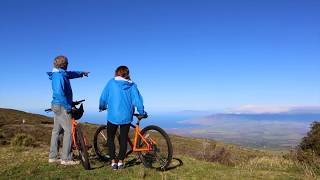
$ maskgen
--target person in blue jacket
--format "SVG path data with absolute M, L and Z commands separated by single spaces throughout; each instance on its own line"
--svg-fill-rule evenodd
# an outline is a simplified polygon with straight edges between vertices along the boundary
M 112 161 L 111 167 L 115 170 L 124 168 L 124 161 L 127 148 L 127 140 L 128 134 L 130 127 L 130 123 L 132 122 L 134 113 L 136 108 L 139 114 L 144 116 L 147 114 L 144 110 L 143 100 L 141 95 L 135 83 L 131 81 L 128 67 L 124 66 L 119 66 L 115 71 L 115 77 L 109 80 L 102 93 L 100 98 L 99 109 L 101 111 L 108 109 L 107 121 L 107 143 L 109 150 L 109 154 Z M 115 146 L 114 142 L 115 136 L 118 126 L 120 126 L 120 148 L 118 157 L 115 156 Z
M 67 57 L 63 56 L 57 56 L 54 60 L 53 64 L 54 66 L 52 72 L 48 72 L 49 78 L 52 82 L 52 90 L 53 94 L 52 97 L 51 108 L 54 113 L 54 126 L 52 132 L 50 149 L 49 158 L 49 163 L 60 161 L 57 157 L 58 153 L 58 140 L 59 134 L 63 129 L 64 133 L 63 142 L 63 147 L 61 160 L 61 164 L 66 165 L 72 165 L 80 163 L 72 160 L 71 148 L 72 140 L 72 133 L 71 126 L 72 128 L 71 114 L 73 99 L 73 95 L 70 82 L 70 79 L 79 78 L 84 76 L 88 76 L 89 72 L 75 71 L 67 71 L 68 63 Z

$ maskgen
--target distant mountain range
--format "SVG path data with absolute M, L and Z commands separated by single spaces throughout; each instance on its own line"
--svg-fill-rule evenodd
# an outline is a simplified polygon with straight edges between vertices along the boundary
M 320 112 L 320 106 L 264 106 L 250 105 L 247 105 L 228 110 L 229 113 L 241 113 L 239 114 L 246 113 L 252 114 L 271 113 L 314 113 L 319 114 Z
M 197 117 L 187 120 L 181 121 L 179 122 L 185 124 L 206 125 L 211 125 L 217 121 L 230 121 L 228 120 L 235 121 L 242 120 L 251 121 L 249 120 L 258 121 L 316 121 L 320 120 L 320 106 L 303 106 L 281 107 L 269 107 L 247 106 L 243 106 L 243 107 L 232 110 L 226 113 L 211 113 L 208 111 L 195 111 L 189 110 L 178 112 L 182 114 L 184 113 L 189 114 L 198 115 Z M 199 116 L 203 116 L 200 119 Z
M 320 113 L 307 113 L 287 112 L 285 113 L 272 113 L 250 114 L 246 114 L 248 113 L 240 114 L 215 114 L 207 116 L 201 118 L 197 118 L 188 120 L 181 121 L 180 123 L 188 124 L 207 125 L 213 125 L 218 121 L 244 121 L 242 120 L 249 121 L 320 121 Z
M 314 121 L 320 121 L 320 112 L 308 109 L 308 111 L 300 109 L 296 109 L 285 112 L 277 113 L 221 113 L 200 117 L 195 117 L 188 120 L 184 120 L 179 122 L 183 125 L 195 126 L 191 128 L 181 128 L 172 130 L 173 133 L 187 136 L 211 138 L 221 140 L 225 142 L 257 148 L 278 149 L 289 149 L 296 146 L 306 134 L 309 130 L 310 124 Z

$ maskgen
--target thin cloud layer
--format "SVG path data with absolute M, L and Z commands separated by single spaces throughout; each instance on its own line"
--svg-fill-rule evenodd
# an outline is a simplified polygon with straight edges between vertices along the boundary
M 233 109 L 232 109 L 228 112 L 233 113 L 252 113 L 256 114 L 261 113 L 320 113 L 320 106 L 266 106 L 250 105 L 246 105 Z

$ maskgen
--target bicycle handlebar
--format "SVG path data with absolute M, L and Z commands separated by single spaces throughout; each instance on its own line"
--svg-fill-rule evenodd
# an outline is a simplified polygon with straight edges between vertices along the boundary
M 50 108 L 48 109 L 43 110 L 47 113 L 52 112 L 52 109 Z
M 139 114 L 133 114 L 134 116 L 138 118 L 138 120 L 141 120 L 146 118 L 149 116 L 146 114 L 141 115 Z
M 72 104 L 72 106 L 74 106 L 78 105 L 86 100 L 85 99 L 78 101 L 74 101 Z M 52 112 L 52 109 L 50 108 L 43 110 L 47 113 Z
M 73 106 L 77 105 L 85 101 L 85 99 L 79 101 L 75 101 L 73 102 Z

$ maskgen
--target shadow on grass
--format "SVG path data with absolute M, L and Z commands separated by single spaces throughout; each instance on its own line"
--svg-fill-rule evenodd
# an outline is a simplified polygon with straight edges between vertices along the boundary
M 154 169 L 158 171 L 169 171 L 177 168 L 178 167 L 183 166 L 183 161 L 181 159 L 177 158 L 173 158 L 169 167 L 165 169 L 157 168 L 151 168 Z M 136 158 L 135 158 L 131 160 L 126 163 L 126 167 L 131 167 L 136 165 L 140 165 L 142 162 Z
M 177 158 L 172 158 L 172 160 L 171 164 L 167 169 L 166 167 L 166 171 L 168 171 L 178 168 L 178 167 L 183 166 L 183 161 L 181 159 Z M 177 163 L 175 163 L 176 160 Z M 171 165 L 174 164 L 173 166 Z
M 101 161 L 99 158 L 91 156 L 89 160 L 91 165 L 90 171 L 91 170 L 100 169 L 104 167 L 105 165 L 104 164 L 98 165 L 97 162 L 104 162 L 106 161 Z
M 169 167 L 164 170 L 160 168 L 151 168 L 159 171 L 169 171 L 177 168 L 181 166 L 183 166 L 183 161 L 181 159 L 177 158 L 172 158 L 171 165 L 170 163 Z M 99 169 L 104 167 L 106 165 L 102 164 L 101 166 L 93 166 L 96 165 L 96 162 L 102 162 L 106 163 L 106 161 L 103 161 L 96 157 L 92 157 L 94 158 L 90 158 L 90 161 L 94 163 L 90 164 L 92 165 L 91 170 Z M 139 159 L 135 158 L 133 159 L 132 159 L 127 162 L 126 163 L 126 168 L 131 167 L 138 165 L 140 165 L 142 163 Z M 107 162 L 109 162 L 108 160 Z
M 103 168 L 105 166 L 103 165 L 95 167 L 93 167 L 91 166 L 90 170 L 94 170 Z
M 92 166 L 94 166 L 94 167 L 92 167 L 91 166 L 91 170 L 98 169 L 102 168 L 106 166 L 106 164 L 111 164 L 111 160 L 103 160 L 96 156 L 91 156 L 90 158 L 90 162 Z M 132 159 L 125 163 L 126 165 L 126 167 L 130 167 L 134 166 L 139 165 L 142 163 L 139 159 L 135 158 L 133 159 Z M 103 164 L 95 167 L 96 164 L 97 165 L 98 163 L 102 163 Z
M 135 158 L 131 160 L 126 163 L 126 167 L 131 167 L 137 165 L 139 165 L 143 162 L 139 161 L 137 160 L 139 159 Z

